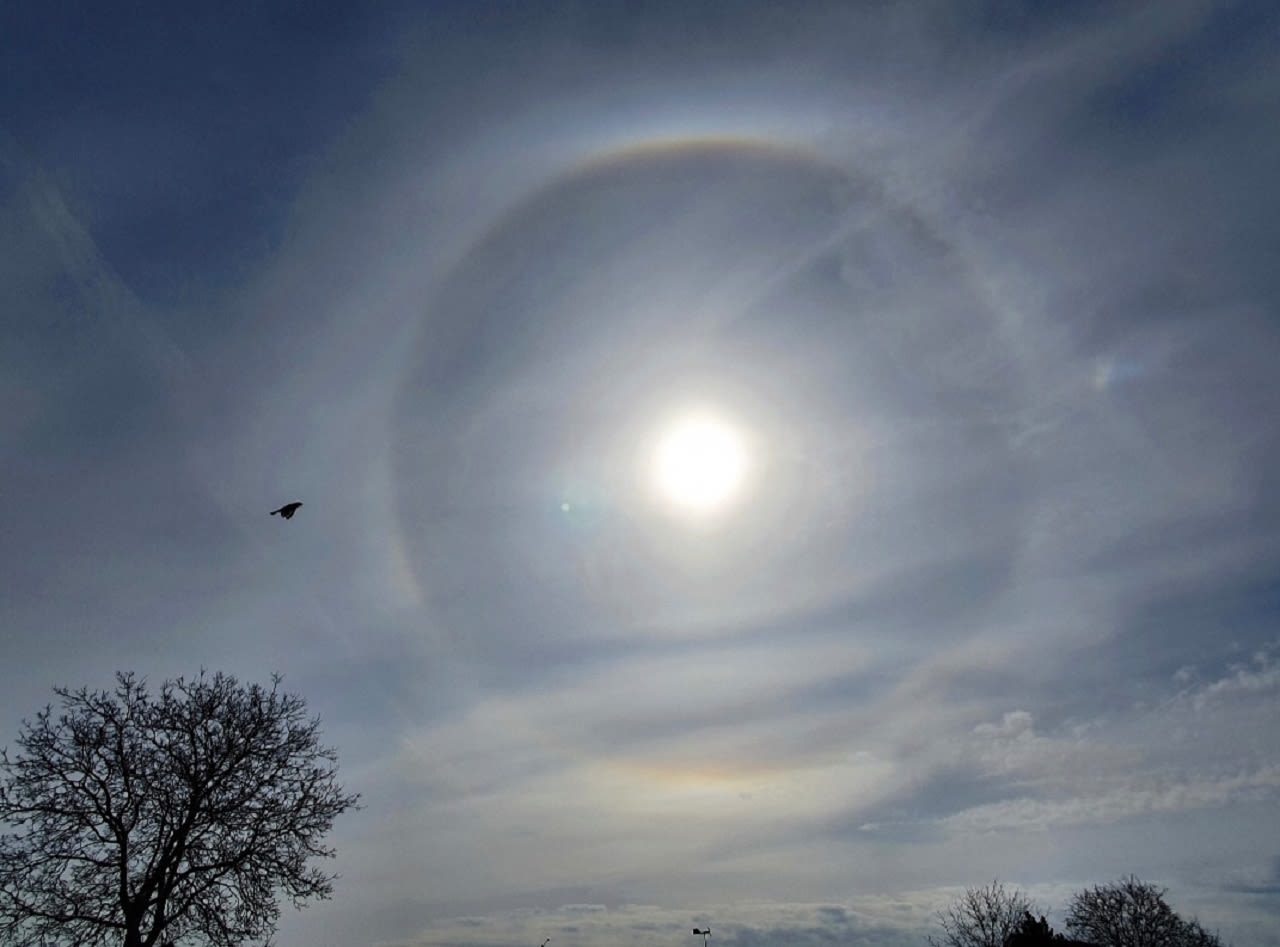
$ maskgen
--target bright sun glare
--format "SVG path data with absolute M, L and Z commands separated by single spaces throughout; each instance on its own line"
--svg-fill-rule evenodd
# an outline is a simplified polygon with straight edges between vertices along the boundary
M 705 516 L 725 510 L 739 495 L 747 474 L 748 458 L 744 439 L 731 424 L 709 413 L 688 414 L 672 422 L 659 436 L 654 459 L 653 473 L 656 487 L 666 501 L 682 511 Z

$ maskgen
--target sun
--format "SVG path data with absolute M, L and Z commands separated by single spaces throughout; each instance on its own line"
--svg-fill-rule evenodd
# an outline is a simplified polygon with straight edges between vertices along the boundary
M 659 434 L 653 456 L 653 483 L 662 498 L 679 511 L 698 516 L 706 516 L 726 511 L 741 494 L 748 472 L 749 461 L 745 438 L 734 425 L 712 412 L 700 411 L 681 415 L 666 426 Z

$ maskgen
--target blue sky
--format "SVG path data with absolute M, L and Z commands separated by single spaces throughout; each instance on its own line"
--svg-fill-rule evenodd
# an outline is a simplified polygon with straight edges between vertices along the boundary
M 0 16 L 0 710 L 9 735 L 61 685 L 107 686 L 118 668 L 160 679 L 209 667 L 261 681 L 275 670 L 317 710 L 365 809 L 339 821 L 336 899 L 283 917 L 280 945 L 689 944 L 690 928 L 710 924 L 717 944 L 919 944 L 934 912 L 963 888 L 997 878 L 1028 889 L 1057 923 L 1072 891 L 1135 871 L 1240 946 L 1280 944 L 1280 553 L 1278 356 L 1280 19 L 1269 4 L 923 3 L 650 3 L 251 5 L 208 12 L 10 4 Z M 654 454 L 670 426 L 700 410 L 730 426 L 743 450 L 744 481 L 721 509 L 693 515 L 653 486 Z M 293 498 L 307 504 L 290 523 L 265 514 Z

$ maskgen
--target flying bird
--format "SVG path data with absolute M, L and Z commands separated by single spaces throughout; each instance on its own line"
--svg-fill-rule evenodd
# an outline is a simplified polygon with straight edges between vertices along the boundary
M 291 519 L 296 512 L 304 503 L 296 501 L 285 504 L 277 510 L 271 511 L 269 515 L 279 515 L 285 519 Z

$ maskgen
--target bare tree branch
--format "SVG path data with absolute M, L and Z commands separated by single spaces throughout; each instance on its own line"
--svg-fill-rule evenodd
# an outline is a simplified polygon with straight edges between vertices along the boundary
M 1184 921 L 1165 901 L 1165 889 L 1141 881 L 1135 876 L 1131 875 L 1116 882 L 1090 888 L 1076 894 L 1068 911 L 1065 927 L 1075 936 L 1103 947 L 1222 947 L 1217 934 L 1209 934 L 1196 920 Z
M 336 782 L 336 751 L 319 743 L 319 721 L 306 715 L 305 701 L 280 690 L 281 678 L 273 676 L 270 687 L 243 685 L 227 674 L 166 681 L 154 696 L 133 674 L 119 674 L 113 692 L 57 689 L 61 714 L 48 707 L 22 726 L 14 756 L 0 752 L 0 939 L 17 947 L 57 945 L 152 947 L 191 935 L 217 947 L 270 938 L 278 918 L 280 894 L 296 905 L 330 896 L 333 878 L 308 863 L 334 854 L 321 843 L 336 817 L 359 802 Z
M 1007 888 L 996 879 L 989 885 L 968 889 L 949 906 L 938 913 L 937 922 L 941 930 L 941 934 L 928 936 L 928 942 L 934 947 L 1003 947 L 1007 938 L 1020 928 L 1025 915 L 1036 910 L 1034 902 L 1021 891 Z

